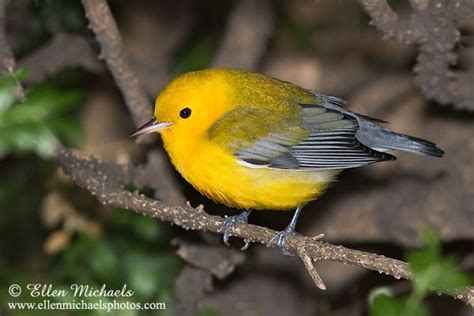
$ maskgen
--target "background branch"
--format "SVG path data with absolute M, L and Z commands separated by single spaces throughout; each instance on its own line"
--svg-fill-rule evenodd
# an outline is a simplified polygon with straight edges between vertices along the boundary
M 82 2 L 88 19 L 90 23 L 90 27 L 93 31 L 101 47 L 101 56 L 106 62 L 121 92 L 137 126 L 144 123 L 151 118 L 152 112 L 152 106 L 145 90 L 134 71 L 130 66 L 125 54 L 121 36 L 106 0 L 83 0 Z
M 419 45 L 419 53 L 414 71 L 416 73 L 415 82 L 426 97 L 443 104 L 452 104 L 461 109 L 474 110 L 474 93 L 472 89 L 474 82 L 473 68 L 467 71 L 455 71 L 450 68 L 457 63 L 457 56 L 454 50 L 460 39 L 460 32 L 456 24 L 462 20 L 474 19 L 474 6 L 472 1 L 468 0 L 451 1 L 447 0 L 410 0 L 414 12 L 409 19 L 401 19 L 391 8 L 386 0 L 360 0 L 365 10 L 372 19 L 372 23 L 383 32 L 385 38 L 392 38 L 405 45 L 415 43 Z
M 391 8 L 385 0 L 360 0 L 361 3 L 366 11 L 372 19 L 371 24 L 373 24 L 384 33 L 384 38 L 394 38 L 400 43 L 407 45 L 414 43 L 422 36 L 420 29 L 416 27 L 416 21 L 413 19 L 401 19 Z
M 222 41 L 213 62 L 213 67 L 232 67 L 246 69 L 256 69 L 259 61 L 263 55 L 267 46 L 267 43 L 274 29 L 274 15 L 272 1 L 266 0 L 243 0 L 235 3 L 235 7 L 232 11 L 228 20 L 226 29 L 224 33 Z
M 102 64 L 98 62 L 96 55 L 83 37 L 78 35 L 64 34 L 58 34 L 46 44 L 27 56 L 19 60 L 18 67 L 28 69 L 29 75 L 24 81 L 28 83 L 35 84 L 44 80 L 49 76 L 53 75 L 66 68 L 80 67 L 92 73 L 98 73 L 104 70 Z

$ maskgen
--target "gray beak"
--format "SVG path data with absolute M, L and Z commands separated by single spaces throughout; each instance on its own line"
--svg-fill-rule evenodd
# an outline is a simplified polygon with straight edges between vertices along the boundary
M 152 118 L 152 119 L 137 129 L 130 137 L 134 137 L 139 135 L 146 134 L 154 132 L 158 132 L 172 125 L 172 122 L 158 122 L 156 118 Z

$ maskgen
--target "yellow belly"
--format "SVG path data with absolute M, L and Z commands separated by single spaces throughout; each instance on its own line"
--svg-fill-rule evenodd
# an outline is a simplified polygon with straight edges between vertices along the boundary
M 338 172 L 333 170 L 323 171 L 301 171 L 264 168 L 253 168 L 239 164 L 236 158 L 212 143 L 207 142 L 201 144 L 190 152 L 180 152 L 173 148 L 166 146 L 172 162 L 185 179 L 204 195 L 218 202 L 229 206 L 246 209 L 260 210 L 264 209 L 275 210 L 289 210 L 315 199 L 323 192 Z M 186 151 L 191 150 L 187 147 Z

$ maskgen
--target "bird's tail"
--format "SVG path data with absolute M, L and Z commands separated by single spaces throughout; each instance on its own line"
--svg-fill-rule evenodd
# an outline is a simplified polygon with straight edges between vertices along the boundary
M 437 157 L 441 157 L 444 155 L 444 151 L 436 146 L 436 144 L 427 140 L 409 135 L 392 132 L 393 131 L 384 130 L 384 142 L 376 146 L 384 151 L 391 150 L 398 150 L 418 154 Z
M 374 122 L 364 118 L 358 118 L 360 127 L 356 134 L 356 138 L 365 145 L 373 149 L 383 152 L 393 150 L 398 150 L 418 154 L 437 157 L 441 157 L 444 155 L 444 151 L 437 147 L 434 143 L 417 137 L 394 132 L 382 127 Z

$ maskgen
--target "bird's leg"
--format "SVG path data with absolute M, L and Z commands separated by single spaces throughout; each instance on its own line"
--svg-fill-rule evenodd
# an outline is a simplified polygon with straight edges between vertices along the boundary
M 269 243 L 269 244 L 276 243 L 277 247 L 281 250 L 284 255 L 292 256 L 292 254 L 287 251 L 286 248 L 286 241 L 289 236 L 297 234 L 295 231 L 296 224 L 299 216 L 303 207 L 302 205 L 301 205 L 297 207 L 297 208 L 290 223 L 289 224 L 284 230 L 279 232 L 273 236 Z
M 226 245 L 229 245 L 228 240 L 230 236 L 230 232 L 231 230 L 236 224 L 241 223 L 247 223 L 248 221 L 248 217 L 251 212 L 252 211 L 243 211 L 237 215 L 231 216 L 225 218 L 223 223 L 221 229 L 224 234 L 223 235 L 223 240 Z

